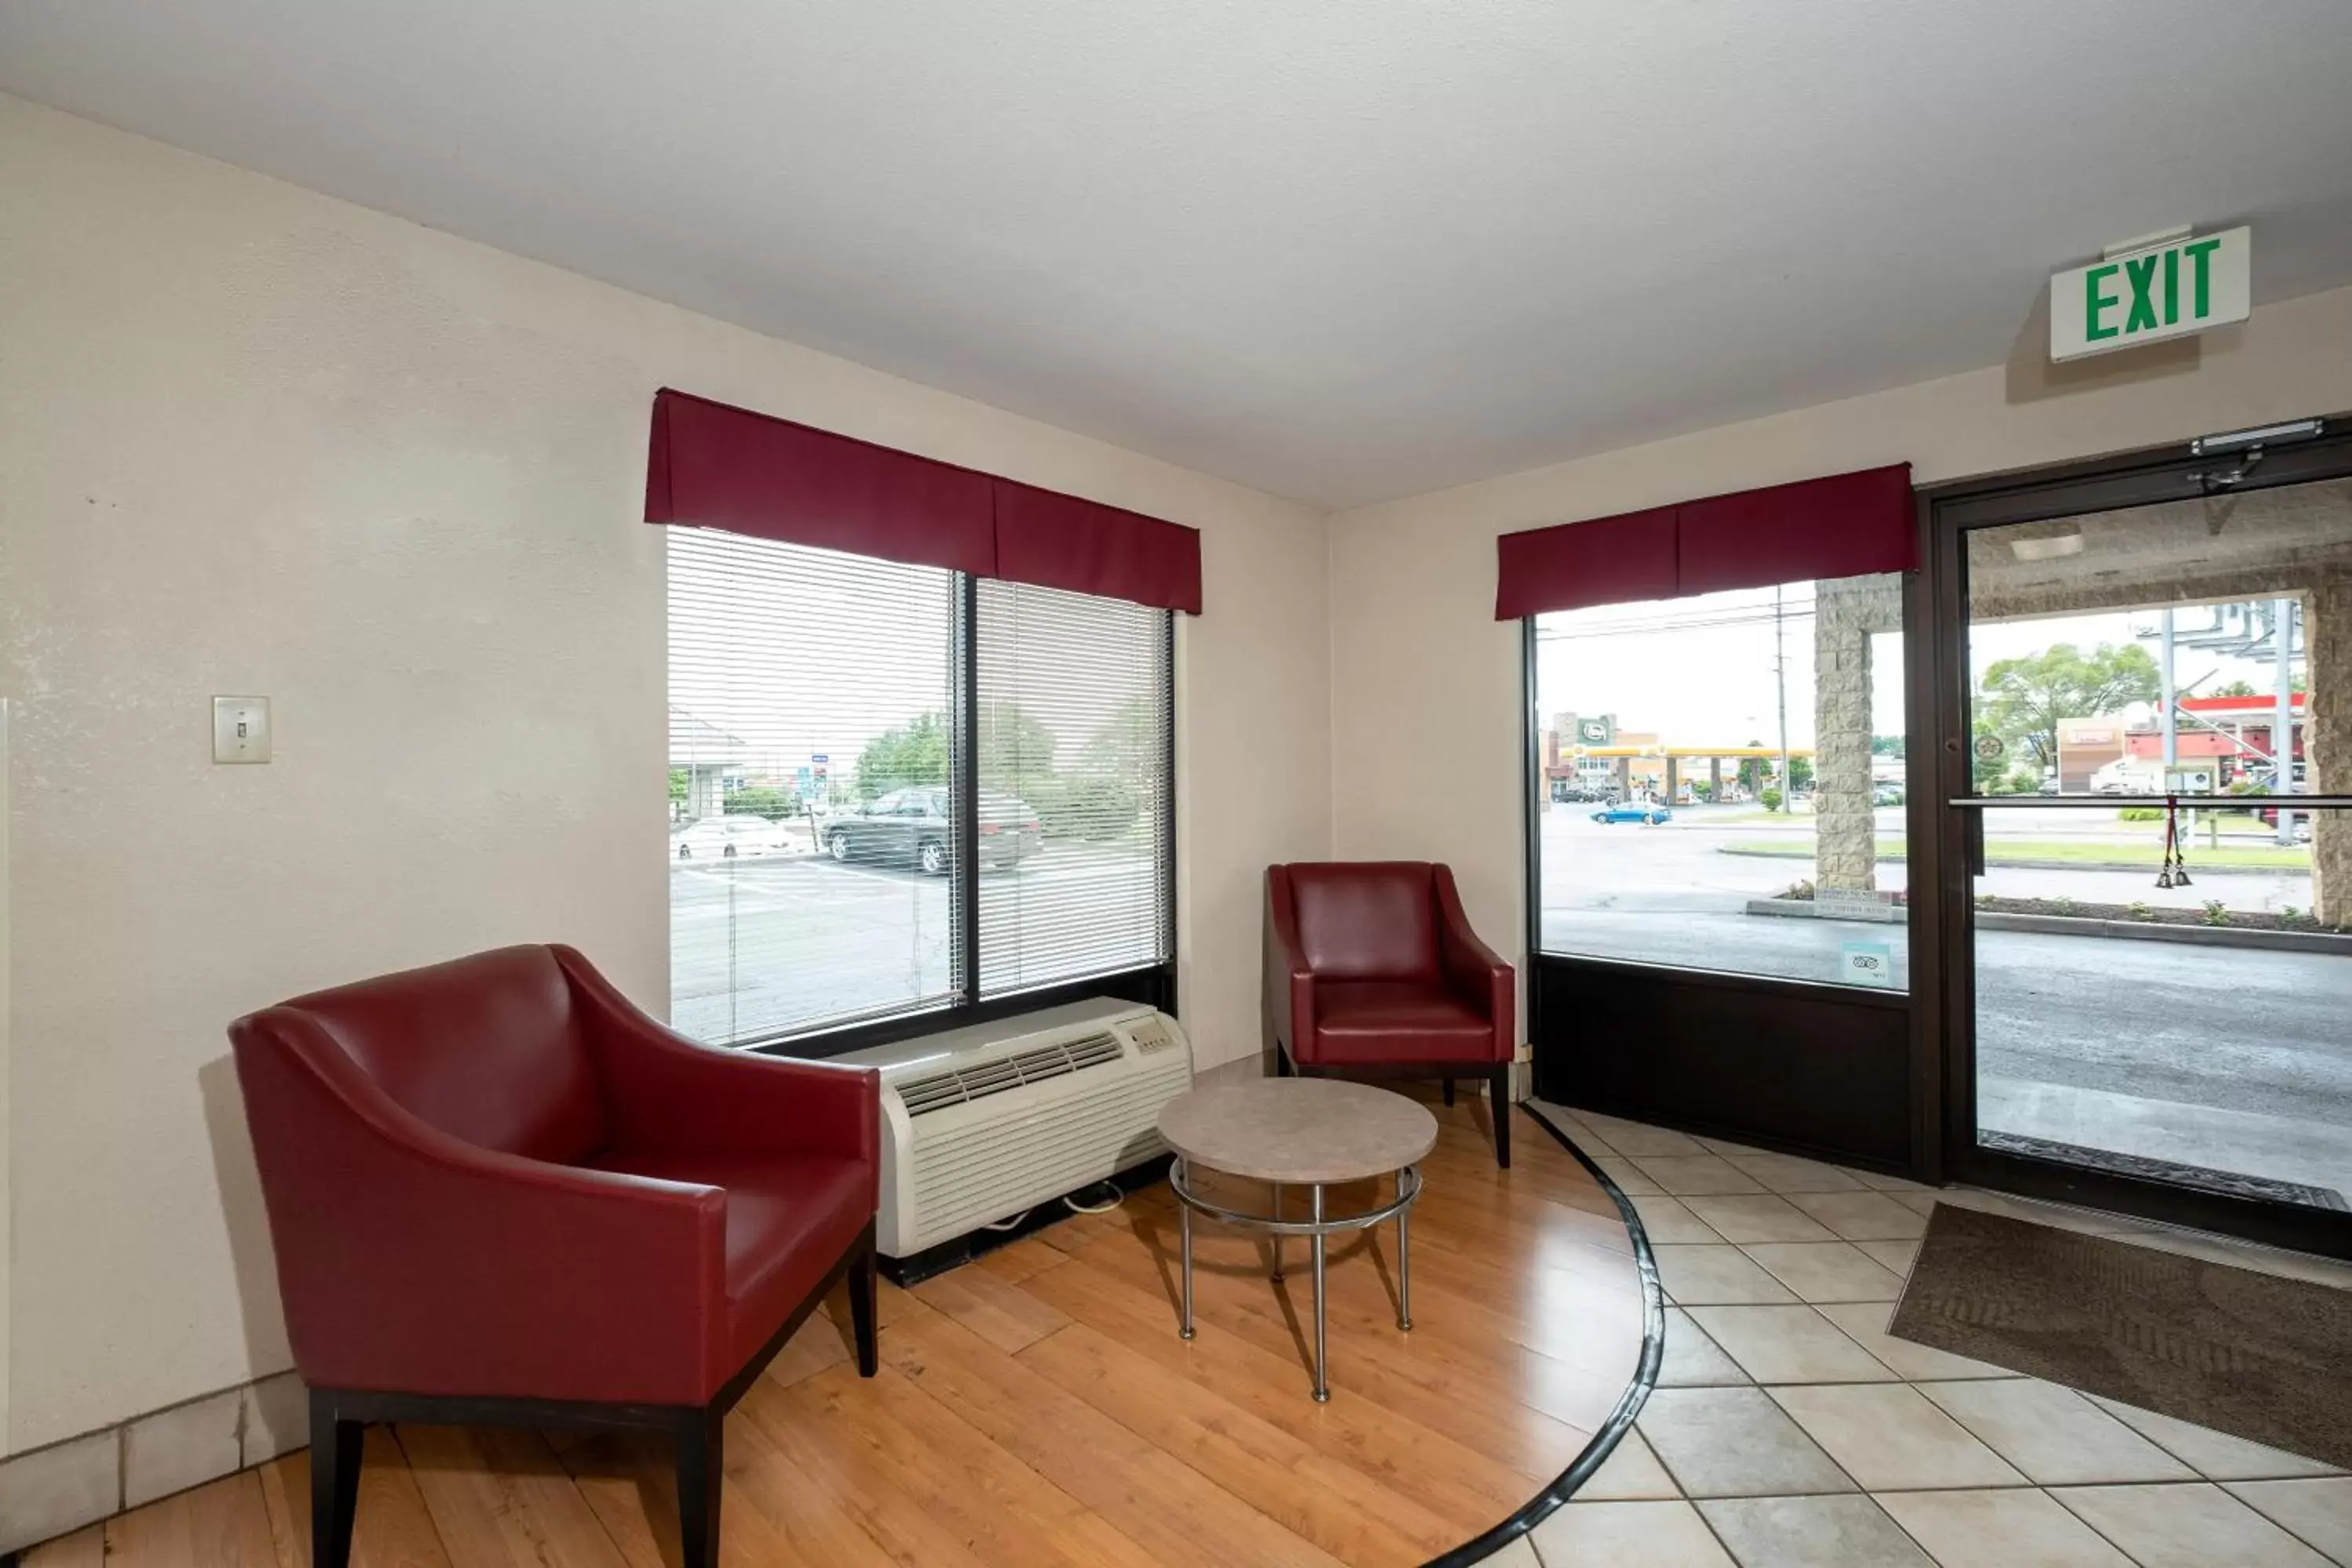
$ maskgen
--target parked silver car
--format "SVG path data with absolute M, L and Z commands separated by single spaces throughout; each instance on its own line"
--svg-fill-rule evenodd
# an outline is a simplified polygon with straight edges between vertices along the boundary
M 787 851 L 787 832 L 782 825 L 759 816 L 734 814 L 702 818 L 671 834 L 671 855 L 675 860 L 727 859 L 779 855 Z

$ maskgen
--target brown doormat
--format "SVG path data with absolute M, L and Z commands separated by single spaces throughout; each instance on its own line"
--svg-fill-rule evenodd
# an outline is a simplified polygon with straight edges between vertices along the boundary
M 2352 1468 L 2352 1292 L 1965 1208 L 1937 1204 L 1888 1331 L 1900 1337 L 2343 1467 Z

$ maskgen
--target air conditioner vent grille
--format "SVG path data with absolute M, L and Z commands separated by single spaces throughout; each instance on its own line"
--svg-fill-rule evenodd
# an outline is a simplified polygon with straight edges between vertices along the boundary
M 894 1087 L 911 1119 L 1029 1084 L 1117 1063 L 1123 1051 L 1117 1035 L 1105 1031 L 954 1069 L 904 1079 Z

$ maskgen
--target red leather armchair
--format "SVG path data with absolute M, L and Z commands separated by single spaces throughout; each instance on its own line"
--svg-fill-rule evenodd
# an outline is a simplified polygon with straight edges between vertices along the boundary
M 874 1247 L 879 1127 L 877 1079 L 866 1072 L 707 1048 L 671 1033 L 638 1011 L 571 948 L 530 946 L 499 950 L 308 995 L 240 1018 L 228 1029 L 263 1187 L 292 1352 L 311 1396 L 313 1568 L 343 1568 L 349 1555 L 364 1423 L 386 1420 L 665 1430 L 676 1436 L 685 1568 L 717 1563 L 724 1414 L 835 1284 L 847 1277 L 860 1372 L 875 1373 Z
M 1514 970 L 1477 939 L 1468 924 L 1449 867 L 1423 862 L 1276 864 L 1267 869 L 1265 931 L 1265 1009 L 1276 1072 L 1443 1079 L 1449 1105 L 1456 1078 L 1487 1079 L 1497 1163 L 1509 1166 L 1509 1071 L 1515 1054 Z

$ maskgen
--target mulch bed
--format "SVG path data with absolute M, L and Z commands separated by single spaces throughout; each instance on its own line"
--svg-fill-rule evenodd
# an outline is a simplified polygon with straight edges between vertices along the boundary
M 2200 909 L 2150 905 L 2138 910 L 2121 904 L 2079 902 L 2061 900 L 1982 896 L 1975 905 L 1980 911 L 2155 924 L 2225 927 L 2231 929 L 2308 932 L 2324 932 L 2343 928 L 2329 928 L 2305 913 L 2290 919 L 2277 913 L 2225 910 L 2226 919 L 2216 921 Z

